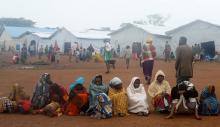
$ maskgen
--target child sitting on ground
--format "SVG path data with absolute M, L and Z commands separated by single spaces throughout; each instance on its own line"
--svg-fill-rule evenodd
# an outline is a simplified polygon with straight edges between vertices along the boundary
M 12 61 L 14 64 L 18 64 L 19 62 L 19 58 L 18 54 L 16 54 L 12 57 Z
M 51 117 L 57 116 L 61 116 L 62 114 L 60 106 L 61 105 L 57 102 L 60 102 L 58 100 L 58 96 L 54 96 L 52 99 L 51 103 L 50 103 L 43 108 L 37 111 L 37 113 L 44 114 Z
M 31 112 L 32 111 L 32 107 L 30 99 L 30 96 L 27 95 L 22 97 L 21 98 L 17 103 L 18 107 L 18 112 L 25 114 L 27 114 Z

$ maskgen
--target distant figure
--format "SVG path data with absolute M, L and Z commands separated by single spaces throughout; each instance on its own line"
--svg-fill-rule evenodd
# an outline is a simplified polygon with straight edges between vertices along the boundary
M 50 47 L 49 46 L 48 57 L 48 61 L 52 61 L 53 48 L 53 47 L 52 43 Z
M 110 61 L 112 58 L 112 45 L 111 47 L 110 43 L 106 43 L 104 51 L 104 58 L 106 65 L 107 70 L 106 73 L 109 73 L 110 71 Z
M 31 44 L 29 47 L 29 50 L 30 56 L 35 56 L 35 45 Z
M 39 50 L 39 55 L 38 53 L 39 56 L 40 61 L 43 55 L 44 49 L 43 50 L 43 46 L 42 44 Z
M 117 54 L 120 58 L 120 45 L 118 44 L 117 50 Z
M 46 56 L 47 54 L 48 56 L 49 49 L 48 45 L 47 44 L 44 50 Z
M 143 72 L 148 85 L 151 83 L 152 72 L 154 64 L 154 59 L 156 56 L 156 50 L 154 46 L 152 44 L 153 40 L 152 39 L 148 39 L 146 43 L 148 43 L 143 46 L 142 58 L 143 56 L 142 62 L 143 68 Z
M 129 66 L 132 53 L 132 50 L 131 52 L 130 46 L 127 46 L 124 53 L 124 57 L 126 62 L 126 67 L 128 70 Z
M 60 55 L 61 53 L 59 48 L 58 48 L 55 53 L 55 62 L 58 64 L 60 61 Z
M 69 62 L 73 61 L 72 60 L 73 54 L 73 49 L 71 48 L 68 49 Z
M 80 53 L 79 48 L 76 48 L 75 53 L 75 60 L 77 64 L 79 61 Z
M 192 48 L 187 45 L 187 38 L 185 37 L 180 37 L 179 43 L 179 47 L 177 47 L 176 52 L 176 61 L 175 66 L 176 72 L 177 84 L 183 81 L 189 81 L 193 76 L 193 65 L 192 67 L 193 59 Z
M 18 64 L 19 62 L 19 58 L 18 54 L 15 54 L 12 59 L 12 61 L 14 64 Z
M 175 59 L 174 53 L 172 51 L 170 54 L 170 59 L 173 60 Z
M 91 43 L 90 45 L 87 49 L 87 61 L 89 61 L 92 57 L 92 53 L 95 51 Z
M 137 60 L 138 58 L 137 49 L 138 51 L 137 47 L 138 49 L 137 44 L 135 41 L 132 45 L 132 55 L 134 60 Z
M 27 49 L 26 44 L 23 44 L 23 46 L 21 50 L 21 60 L 22 64 L 25 64 L 27 59 L 27 54 L 28 50 Z
M 164 52 L 165 56 L 165 62 L 169 61 L 170 63 L 170 58 L 171 48 L 170 43 L 169 45 L 168 41 L 166 41 Z

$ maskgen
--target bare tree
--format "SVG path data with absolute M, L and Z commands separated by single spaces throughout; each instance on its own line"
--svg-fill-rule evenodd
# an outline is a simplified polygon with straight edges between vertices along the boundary
M 161 26 L 165 26 L 166 21 L 171 17 L 169 15 L 165 17 L 165 16 L 160 15 L 162 14 L 150 14 L 152 15 L 147 15 L 145 20 L 137 20 L 133 21 L 133 23 L 143 25 L 148 25 Z

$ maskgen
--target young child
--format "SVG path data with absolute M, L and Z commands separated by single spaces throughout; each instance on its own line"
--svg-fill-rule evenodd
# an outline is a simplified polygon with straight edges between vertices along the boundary
M 51 117 L 60 116 L 62 115 L 61 108 L 60 109 L 60 104 L 58 102 L 58 96 L 53 96 L 51 103 L 50 103 L 43 108 L 37 111 L 37 113 L 44 114 Z
M 104 119 L 112 117 L 112 102 L 111 102 L 109 97 L 104 93 L 101 93 L 97 95 L 97 104 L 94 110 L 95 114 L 94 113 L 91 117 L 99 119 Z
M 18 54 L 15 54 L 12 59 L 12 61 L 14 64 L 18 64 L 19 62 L 19 58 Z
M 18 112 L 25 114 L 27 114 L 31 112 L 32 111 L 32 107 L 30 99 L 30 96 L 26 96 L 28 95 L 21 97 L 21 99 L 17 102 L 18 108 Z

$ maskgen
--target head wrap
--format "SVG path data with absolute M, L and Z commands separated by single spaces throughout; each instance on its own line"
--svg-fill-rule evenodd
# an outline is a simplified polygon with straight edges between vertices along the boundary
M 121 79 L 117 78 L 119 77 L 114 77 L 110 82 L 110 84 L 109 82 L 110 87 L 114 87 L 122 83 Z
M 146 42 L 146 43 L 150 44 L 153 43 L 153 40 L 151 36 L 148 36 Z
M 74 83 L 70 84 L 70 91 L 76 87 L 76 85 L 83 85 L 85 81 L 84 77 L 78 77 L 75 81 Z

